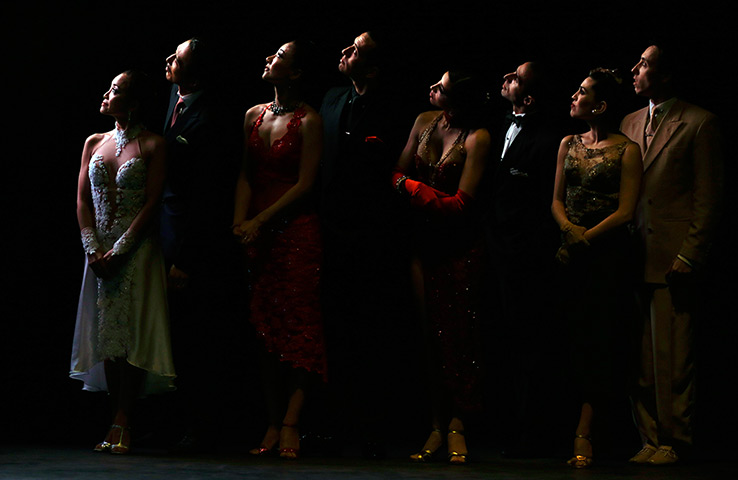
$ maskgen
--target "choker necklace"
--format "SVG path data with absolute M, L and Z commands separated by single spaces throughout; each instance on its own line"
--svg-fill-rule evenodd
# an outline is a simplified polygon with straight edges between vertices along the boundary
M 302 102 L 300 101 L 288 106 L 283 106 L 278 104 L 276 98 L 267 108 L 275 115 L 279 116 L 285 113 L 292 112 L 301 106 Z
M 116 146 L 116 157 L 120 156 L 123 149 L 129 142 L 131 140 L 135 139 L 139 133 L 143 130 L 144 126 L 140 124 L 136 124 L 131 127 L 126 128 L 125 130 L 120 128 L 119 124 L 116 121 L 116 127 L 114 135 Z

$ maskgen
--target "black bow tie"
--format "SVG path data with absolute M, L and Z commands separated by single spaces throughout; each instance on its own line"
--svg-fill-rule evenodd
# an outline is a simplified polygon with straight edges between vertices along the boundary
M 512 114 L 513 113 L 509 113 L 506 115 L 506 119 L 512 123 L 519 127 L 523 127 L 525 120 L 525 116 L 521 115 L 520 116 Z

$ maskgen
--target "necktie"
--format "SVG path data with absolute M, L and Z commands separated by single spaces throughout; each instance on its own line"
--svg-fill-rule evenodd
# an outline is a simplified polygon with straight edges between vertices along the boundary
M 658 108 L 654 108 L 651 113 L 651 115 L 646 127 L 645 132 L 646 147 L 650 145 L 652 139 L 655 134 L 660 122 L 661 118 L 661 110 Z
M 185 103 L 182 97 L 181 96 L 175 106 L 172 116 L 171 120 L 170 127 L 174 125 L 179 115 L 181 114 L 185 107 Z

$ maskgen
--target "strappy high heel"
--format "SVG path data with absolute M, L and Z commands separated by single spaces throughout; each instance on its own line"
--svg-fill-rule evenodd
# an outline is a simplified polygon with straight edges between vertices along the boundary
M 105 453 L 109 453 L 114 444 L 107 440 L 111 437 L 113 430 L 117 428 L 122 428 L 118 425 L 111 425 L 107 434 L 104 440 L 96 445 L 93 449 L 94 452 Z
M 433 456 L 438 450 L 442 445 L 442 433 L 440 429 L 434 428 L 424 446 L 427 446 L 431 439 L 434 434 L 438 434 L 439 437 L 438 444 L 434 449 L 425 448 L 420 452 L 409 456 L 410 460 L 414 462 L 423 463 L 431 461 Z
M 467 459 L 468 453 L 462 453 L 451 449 L 449 441 L 448 463 L 452 465 L 462 465 L 467 463 Z M 449 430 L 448 436 L 453 435 L 459 435 L 464 437 L 464 430 Z
M 130 431 L 130 427 L 126 427 L 116 424 L 112 424 L 105 440 L 99 443 L 94 447 L 93 451 L 102 453 L 123 454 L 129 453 L 130 449 L 129 444 L 123 443 L 123 436 L 125 431 Z M 120 430 L 120 435 L 117 444 L 107 440 L 112 436 L 112 432 L 116 429 Z
M 574 453 L 576 454 L 573 457 L 567 461 L 568 465 L 574 468 L 580 469 L 585 468 L 590 468 L 594 462 L 593 455 L 587 456 Z M 591 437 L 587 435 L 576 434 L 575 441 L 580 438 L 585 440 L 591 444 Z
M 253 449 L 249 450 L 249 454 L 256 456 L 261 456 L 265 457 L 274 455 L 278 453 L 277 445 L 279 440 L 279 429 L 275 426 L 270 426 L 267 431 L 264 438 L 258 447 Z M 274 440 L 271 446 L 268 446 L 266 442 L 270 432 L 272 430 L 276 432 L 276 436 L 273 436 Z
M 119 425 L 114 425 L 111 427 L 120 429 L 120 436 L 117 444 L 113 444 L 110 449 L 110 454 L 122 455 L 130 453 L 130 427 L 127 427 Z M 128 442 L 124 443 L 123 440 L 124 434 L 127 430 L 129 433 L 129 437 Z
M 291 460 L 295 460 L 299 458 L 300 450 L 299 448 L 283 447 L 280 446 L 279 450 L 279 454 L 280 458 L 283 458 Z M 288 428 L 294 429 L 297 433 L 299 427 L 296 425 L 291 425 L 283 424 L 281 429 Z M 299 431 L 298 433 L 298 442 L 299 440 Z M 280 445 L 281 443 L 281 434 L 280 436 Z

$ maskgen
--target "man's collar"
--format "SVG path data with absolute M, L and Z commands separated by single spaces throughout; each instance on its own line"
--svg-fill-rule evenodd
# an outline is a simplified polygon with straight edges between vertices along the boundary
M 182 95 L 178 93 L 179 97 L 183 100 L 185 104 L 185 108 L 189 108 L 202 94 L 204 90 L 200 90 L 193 92 L 186 95 Z
M 654 104 L 653 101 L 649 101 L 649 116 L 655 108 L 658 108 L 662 114 L 666 114 L 675 103 L 677 99 L 676 97 L 671 97 L 671 98 L 657 105 Z

